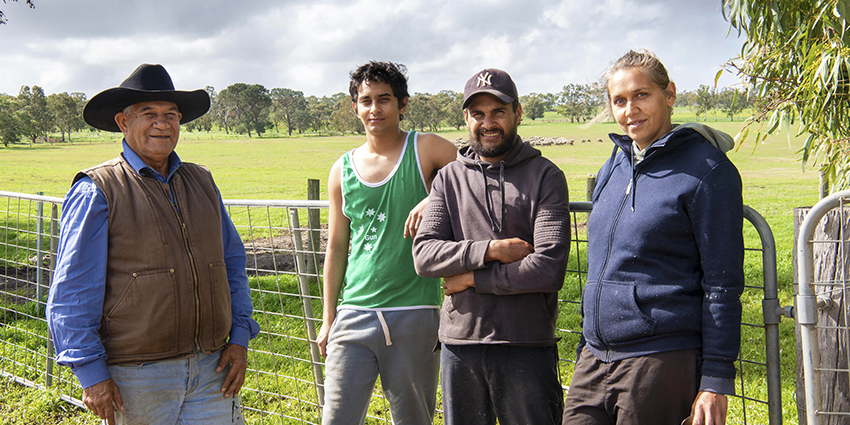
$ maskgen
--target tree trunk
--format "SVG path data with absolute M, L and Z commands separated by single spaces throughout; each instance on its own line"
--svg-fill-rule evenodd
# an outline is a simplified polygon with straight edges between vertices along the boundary
M 820 356 L 821 380 L 822 404 L 818 409 L 826 412 L 850 412 L 850 373 L 846 372 L 848 365 L 848 350 L 850 350 L 850 337 L 847 330 L 847 313 L 850 297 L 843 289 L 842 282 L 847 282 L 850 277 L 850 246 L 847 242 L 850 231 L 850 208 L 844 208 L 843 212 L 836 209 L 825 215 L 818 225 L 814 235 L 814 241 L 837 241 L 814 244 L 814 281 L 818 284 L 815 288 L 818 298 L 828 300 L 825 306 L 818 311 L 818 340 Z M 800 424 L 806 425 L 804 384 L 803 379 L 801 347 L 797 346 L 797 393 L 798 415 Z M 824 415 L 823 425 L 834 425 L 846 423 L 846 416 Z M 795 227 L 798 227 L 810 209 L 798 207 L 795 211 Z M 797 265 L 795 257 L 795 277 Z M 837 373 L 833 370 L 844 370 Z

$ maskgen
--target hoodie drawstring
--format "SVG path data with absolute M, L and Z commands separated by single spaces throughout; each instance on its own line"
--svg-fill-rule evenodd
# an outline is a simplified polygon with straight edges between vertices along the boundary
M 498 223 L 496 222 L 495 215 L 492 209 L 491 199 L 487 185 L 487 177 L 485 167 L 481 161 L 475 160 L 482 174 L 484 181 L 485 201 L 487 205 L 488 216 L 491 224 L 491 230 L 495 232 L 501 233 L 503 227 L 505 212 L 504 174 L 505 162 L 500 160 L 500 176 L 499 187 L 501 198 L 500 219 Z
M 500 185 L 499 187 L 501 195 L 501 202 L 499 232 L 501 233 L 504 223 L 505 209 L 505 201 L 504 178 L 505 161 L 500 161 Z

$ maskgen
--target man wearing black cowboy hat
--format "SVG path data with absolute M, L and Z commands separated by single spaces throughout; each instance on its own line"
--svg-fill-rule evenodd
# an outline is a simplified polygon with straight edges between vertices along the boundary
M 142 64 L 120 86 L 103 91 L 90 100 L 83 111 L 86 122 L 97 129 L 124 133 L 123 152 L 116 158 L 77 174 L 63 204 L 60 240 L 55 275 L 48 300 L 47 319 L 55 343 L 57 364 L 71 367 L 83 388 L 83 403 L 109 424 L 135 423 L 158 424 L 191 423 L 200 424 L 244 423 L 236 397 L 245 379 L 248 341 L 257 335 L 260 326 L 251 318 L 252 309 L 245 267 L 246 255 L 240 238 L 228 216 L 210 172 L 202 166 L 182 162 L 175 152 L 180 125 L 202 116 L 209 109 L 210 99 L 205 90 L 175 91 L 170 76 L 161 65 Z

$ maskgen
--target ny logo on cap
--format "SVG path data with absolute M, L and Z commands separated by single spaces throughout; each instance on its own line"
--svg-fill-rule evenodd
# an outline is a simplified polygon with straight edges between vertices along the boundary
M 480 74 L 479 74 L 477 78 L 477 87 L 487 86 L 491 86 L 492 85 L 490 80 L 492 75 L 488 72 L 484 72 Z

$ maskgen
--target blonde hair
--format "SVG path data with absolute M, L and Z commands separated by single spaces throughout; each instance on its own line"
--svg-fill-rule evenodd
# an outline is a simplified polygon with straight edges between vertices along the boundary
M 626 69 L 638 69 L 646 73 L 650 78 L 665 93 L 671 81 L 665 67 L 653 52 L 645 49 L 640 49 L 637 51 L 631 50 L 614 62 L 603 74 L 602 80 L 609 98 L 605 109 L 610 109 L 610 94 L 608 94 L 608 83 L 611 77 L 619 71 Z M 672 106 L 669 110 L 672 116 Z
M 664 91 L 670 82 L 669 76 L 665 67 L 653 52 L 643 49 L 637 51 L 631 50 L 624 55 L 611 65 L 605 72 L 603 76 L 603 83 L 607 89 L 609 79 L 617 72 L 624 69 L 637 68 L 647 73 L 652 81 L 658 85 Z

